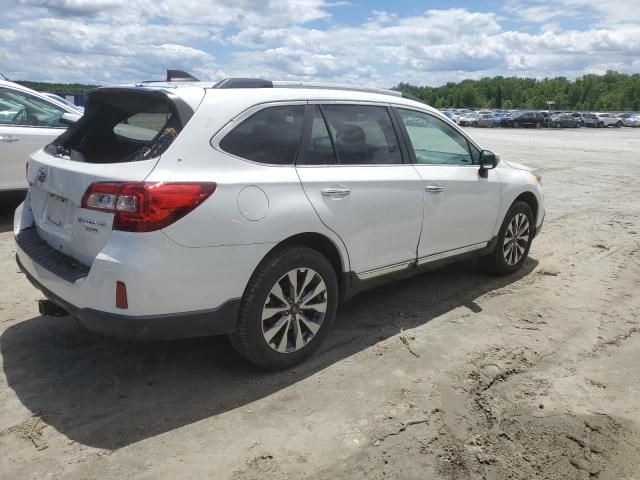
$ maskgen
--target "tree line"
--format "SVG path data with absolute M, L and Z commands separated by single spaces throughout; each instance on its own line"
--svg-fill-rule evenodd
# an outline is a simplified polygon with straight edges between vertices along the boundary
M 439 108 L 443 107 L 544 109 L 548 108 L 547 101 L 553 101 L 552 110 L 565 109 L 584 111 L 588 110 L 601 111 L 640 111 L 640 74 L 628 75 L 609 70 L 605 75 L 588 74 L 571 81 L 564 77 L 548 78 L 540 80 L 529 78 L 505 77 L 500 76 L 475 80 L 467 80 L 457 83 L 450 82 L 440 87 L 416 86 L 405 83 L 398 84 L 394 89 L 414 95 L 432 106 Z
M 438 108 L 448 107 L 457 108 L 497 108 L 544 109 L 548 108 L 547 101 L 554 101 L 552 109 L 591 110 L 600 111 L 640 111 L 640 74 L 629 75 L 610 71 L 603 75 L 588 74 L 571 81 L 565 77 L 547 78 L 540 80 L 532 78 L 504 77 L 483 78 L 479 80 L 467 80 L 457 83 L 451 82 L 439 87 L 416 86 L 405 83 L 398 84 L 394 89 L 414 95 L 429 104 Z M 71 84 L 24 81 L 17 81 L 19 83 L 35 90 L 69 94 L 80 93 L 98 86 L 77 83 Z
M 58 93 L 71 94 L 76 94 L 85 92 L 87 90 L 98 87 L 98 85 L 94 85 L 75 83 L 70 84 L 64 83 L 57 83 L 41 82 L 20 80 L 15 82 L 19 84 L 37 91 Z

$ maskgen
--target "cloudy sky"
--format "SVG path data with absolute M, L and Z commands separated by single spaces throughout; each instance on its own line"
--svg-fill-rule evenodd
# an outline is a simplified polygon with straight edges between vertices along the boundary
M 389 87 L 402 81 L 423 85 L 438 85 L 450 81 L 496 75 L 544 77 L 562 75 L 572 78 L 587 73 L 602 73 L 608 69 L 631 73 L 640 73 L 640 0 L 554 0 L 450 1 L 265 0 L 0 0 L 0 72 L 13 79 L 104 84 L 162 78 L 167 68 L 184 69 L 203 79 L 215 80 L 230 76 L 259 76 L 272 79 L 294 79 L 366 84 Z

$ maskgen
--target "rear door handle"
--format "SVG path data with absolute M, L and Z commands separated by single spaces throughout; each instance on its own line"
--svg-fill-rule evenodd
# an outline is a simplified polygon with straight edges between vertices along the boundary
M 3 143 L 8 143 L 15 142 L 19 140 L 18 138 L 11 135 L 0 135 L 0 142 Z
M 444 187 L 436 185 L 429 185 L 425 187 L 425 190 L 428 192 L 434 193 L 441 192 L 444 190 Z
M 324 196 L 335 198 L 338 198 L 347 196 L 351 194 L 351 189 L 347 188 L 323 188 L 320 193 Z

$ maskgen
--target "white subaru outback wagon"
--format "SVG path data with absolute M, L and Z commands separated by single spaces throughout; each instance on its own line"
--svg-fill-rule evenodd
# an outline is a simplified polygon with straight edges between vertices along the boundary
M 217 83 L 196 82 L 187 76 L 173 80 L 90 90 L 84 117 L 52 143 L 29 157 L 27 166 L 28 196 L 15 215 L 14 229 L 19 267 L 47 299 L 40 302 L 41 314 L 76 316 L 89 330 L 112 336 L 145 340 L 227 334 L 238 352 L 259 366 L 274 369 L 292 367 L 313 353 L 329 332 L 339 303 L 394 272 L 417 272 L 463 256 L 477 255 L 493 273 L 508 274 L 521 267 L 544 219 L 543 191 L 538 177 L 527 167 L 502 160 L 476 143 L 464 131 L 433 108 L 392 91 L 231 78 Z

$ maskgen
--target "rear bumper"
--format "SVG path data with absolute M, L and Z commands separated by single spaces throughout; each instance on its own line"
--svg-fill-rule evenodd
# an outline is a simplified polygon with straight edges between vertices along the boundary
M 239 298 L 229 300 L 214 309 L 177 313 L 156 315 L 134 316 L 122 315 L 89 308 L 80 308 L 63 299 L 52 292 L 34 278 L 23 266 L 17 254 L 16 257 L 17 264 L 32 284 L 41 291 L 47 298 L 67 311 L 71 315 L 79 320 L 87 329 L 100 334 L 118 338 L 144 341 L 173 339 L 234 333 L 240 304 Z

